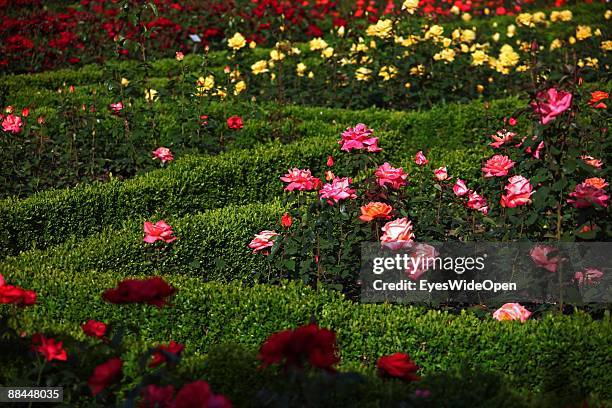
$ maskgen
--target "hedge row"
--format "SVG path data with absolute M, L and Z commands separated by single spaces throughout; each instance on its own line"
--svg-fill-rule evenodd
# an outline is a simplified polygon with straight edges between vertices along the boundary
M 262 275 L 275 282 L 280 276 L 280 271 L 271 271 L 263 256 L 253 254 L 247 245 L 255 233 L 265 229 L 280 229 L 280 219 L 284 208 L 278 199 L 267 204 L 230 205 L 196 214 L 197 210 L 193 208 L 185 214 L 172 213 L 176 206 L 165 206 L 162 211 L 140 214 L 125 215 L 123 219 L 111 218 L 108 225 L 100 225 L 105 230 L 95 235 L 90 227 L 91 235 L 83 239 L 76 234 L 66 242 L 50 248 L 27 251 L 18 256 L 6 259 L 0 265 L 0 273 L 6 268 L 13 267 L 30 270 L 34 274 L 44 268 L 60 269 L 77 273 L 89 270 L 112 270 L 132 274 L 136 273 L 177 272 L 200 276 L 207 280 L 236 281 L 254 281 L 256 272 L 266 271 Z M 434 164 L 447 164 L 450 171 L 460 174 L 470 173 L 478 169 L 482 152 L 478 149 L 455 151 L 432 151 L 430 158 Z M 150 246 L 142 242 L 143 232 L 142 227 L 144 220 L 157 220 L 163 218 L 172 225 L 178 240 L 161 251 L 152 250 Z M 66 236 L 49 236 L 60 242 Z M 415 185 L 407 188 L 420 188 Z M 107 203 L 98 203 L 103 207 Z
M 179 289 L 171 307 L 159 309 L 146 306 L 117 306 L 101 302 L 100 294 L 126 276 L 120 272 L 93 270 L 77 274 L 59 269 L 44 269 L 34 273 L 16 268 L 7 278 L 12 282 L 34 289 L 39 293 L 38 305 L 24 310 L 21 319 L 26 332 L 65 330 L 82 337 L 78 324 L 91 318 L 108 322 L 118 322 L 131 328 L 144 341 L 150 343 L 173 340 L 185 343 L 188 350 L 198 353 L 207 352 L 213 345 L 234 342 L 253 348 L 258 347 L 270 333 L 309 322 L 314 317 L 322 327 L 331 327 L 338 334 L 343 367 L 373 366 L 377 357 L 401 350 L 409 353 L 422 368 L 424 375 L 455 368 L 489 370 L 506 374 L 513 386 L 538 391 L 550 391 L 576 388 L 604 399 L 612 397 L 609 386 L 612 380 L 608 344 L 612 326 L 609 315 L 599 322 L 580 312 L 570 316 L 546 316 L 523 323 L 494 321 L 489 315 L 481 319 L 471 313 L 463 312 L 459 315 L 413 307 L 387 304 L 357 304 L 347 301 L 338 293 L 316 292 L 299 284 L 287 283 L 280 286 L 258 285 L 247 287 L 239 283 L 204 283 L 199 279 L 176 274 L 165 277 Z
M 83 185 L 70 189 L 38 193 L 25 200 L 9 199 L 0 201 L 0 222 L 7 227 L 0 231 L 0 253 L 7 255 L 35 247 L 43 248 L 62 241 L 71 235 L 84 236 L 101 230 L 103 226 L 114 226 L 125 220 L 149 216 L 156 213 L 178 216 L 197 211 L 221 207 L 234 203 L 266 201 L 282 193 L 282 184 L 277 180 L 290 166 L 309 167 L 316 171 L 321 170 L 328 154 L 339 156 L 338 135 L 332 136 L 338 130 L 338 126 L 328 125 L 327 137 L 312 137 L 286 145 L 262 145 L 253 149 L 228 152 L 212 157 L 183 157 L 165 169 L 154 171 L 124 182 L 113 181 Z M 374 110 L 353 112 L 336 109 L 315 109 L 303 110 L 304 120 L 313 119 L 312 124 L 302 123 L 300 127 L 318 131 L 325 128 L 322 121 L 336 121 L 351 125 L 362 121 L 372 126 L 386 122 L 394 131 L 378 132 L 384 151 L 381 158 L 403 165 L 413 157 L 417 150 L 432 148 L 443 150 L 481 145 L 490 126 L 522 106 L 523 102 L 515 98 L 492 102 L 488 110 L 481 102 L 464 105 L 451 105 L 424 112 L 403 113 Z M 342 174 L 342 168 L 335 167 L 336 173 Z M 465 159 L 468 168 L 475 164 Z

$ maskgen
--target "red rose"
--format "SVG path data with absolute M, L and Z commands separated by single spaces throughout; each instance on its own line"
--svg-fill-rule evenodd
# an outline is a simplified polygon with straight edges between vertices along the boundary
M 119 283 L 116 288 L 109 289 L 103 293 L 103 298 L 108 301 L 115 304 L 132 303 L 144 303 L 156 306 L 161 308 L 166 302 L 168 297 L 175 293 L 176 289 L 171 286 L 160 277 L 156 276 L 145 280 L 131 279 L 127 279 Z
M 81 326 L 84 333 L 88 336 L 93 337 L 100 338 L 104 337 L 107 329 L 107 325 L 101 322 L 93 320 L 90 320 Z
M 263 362 L 263 366 L 285 362 L 286 368 L 291 366 L 301 368 L 305 360 L 308 361 L 312 366 L 332 371 L 334 370 L 332 366 L 339 362 L 338 351 L 336 340 L 335 333 L 327 329 L 322 329 L 313 323 L 293 330 L 286 330 L 272 334 L 261 346 L 258 358 Z
M 142 398 L 139 406 L 143 408 L 170 408 L 172 405 L 172 400 L 174 393 L 175 389 L 172 385 L 164 386 L 158 386 L 153 384 L 147 386 L 143 389 L 141 394 Z
M 152 356 L 152 360 L 148 367 L 156 367 L 167 361 L 167 356 L 165 353 L 173 354 L 177 357 L 181 354 L 184 349 L 184 345 L 172 341 L 167 345 L 161 345 L 156 348 Z
M 288 228 L 291 227 L 293 221 L 291 215 L 285 212 L 281 218 L 281 224 L 284 228 Z
M 240 116 L 233 116 L 227 119 L 227 124 L 229 129 L 238 130 L 243 128 L 244 127 L 242 119 Z
M 416 374 L 419 368 L 410 358 L 408 354 L 404 353 L 395 353 L 391 355 L 380 357 L 377 363 L 377 368 L 381 376 L 386 377 L 398 378 L 408 382 L 421 380 Z
M 231 408 L 232 406 L 231 401 L 222 395 L 213 394 L 208 383 L 202 380 L 198 380 L 191 383 L 184 385 L 177 394 L 174 403 L 173 408 Z
M 39 334 L 35 334 L 32 338 L 32 346 L 33 350 L 45 356 L 46 360 L 50 362 L 54 360 L 63 361 L 67 361 L 67 354 L 63 347 L 63 343 L 52 338 L 48 338 L 43 335 Z
M 121 378 L 122 372 L 122 362 L 120 358 L 116 357 L 109 360 L 97 366 L 88 381 L 89 386 L 94 396 L 98 394 L 111 385 L 117 382 Z
M 30 290 L 25 290 L 19 287 L 11 285 L 2 285 L 0 288 L 0 304 L 14 304 L 18 306 L 29 306 L 35 304 L 37 296 L 35 292 Z

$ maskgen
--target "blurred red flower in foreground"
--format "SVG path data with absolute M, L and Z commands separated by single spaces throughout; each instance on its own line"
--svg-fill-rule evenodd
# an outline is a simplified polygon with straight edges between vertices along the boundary
M 378 359 L 377 366 L 378 371 L 381 376 L 385 377 L 398 378 L 408 382 L 413 381 L 418 381 L 421 379 L 416 374 L 419 368 L 410 358 L 408 354 L 399 352 L 391 355 L 383 356 Z
M 167 298 L 175 293 L 176 289 L 170 285 L 160 277 L 156 276 L 144 280 L 134 279 L 126 279 L 120 282 L 116 288 L 109 289 L 104 292 L 103 297 L 106 301 L 117 304 L 136 303 L 144 303 L 160 307 L 164 306 L 167 302 Z
M 286 368 L 290 367 L 301 368 L 306 361 L 315 367 L 331 371 L 334 371 L 333 365 L 339 362 L 338 347 L 336 341 L 336 336 L 334 332 L 328 329 L 320 328 L 315 324 L 309 324 L 298 328 L 294 330 L 289 329 L 272 334 L 261 346 L 258 357 L 261 360 L 264 367 L 274 364 L 280 364 L 284 363 Z

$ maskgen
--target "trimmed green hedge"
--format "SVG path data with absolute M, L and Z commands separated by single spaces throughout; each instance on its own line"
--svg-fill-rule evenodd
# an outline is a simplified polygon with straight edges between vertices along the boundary
M 489 315 L 481 319 L 466 311 L 458 315 L 414 307 L 386 304 L 356 304 L 346 300 L 339 293 L 317 292 L 296 283 L 287 283 L 280 286 L 258 285 L 247 287 L 239 283 L 204 283 L 199 279 L 174 274 L 165 278 L 179 289 L 171 307 L 160 309 L 136 305 L 118 306 L 104 303 L 99 296 L 103 290 L 113 286 L 126 275 L 116 272 L 93 270 L 77 274 L 59 269 L 46 269 L 35 272 L 16 269 L 6 277 L 10 282 L 34 289 L 39 293 L 38 306 L 24 309 L 20 318 L 27 332 L 37 331 L 54 332 L 61 330 L 83 337 L 78 324 L 91 318 L 108 322 L 119 322 L 133 328 L 144 342 L 153 343 L 171 339 L 185 343 L 191 352 L 206 352 L 216 344 L 235 342 L 252 348 L 257 347 L 273 332 L 306 323 L 314 317 L 321 326 L 331 328 L 337 332 L 341 350 L 342 366 L 346 368 L 373 366 L 378 356 L 399 351 L 407 351 L 422 368 L 424 375 L 457 368 L 468 369 L 484 369 L 505 374 L 513 386 L 539 392 L 577 386 L 587 393 L 591 392 L 603 399 L 612 398 L 609 386 L 611 382 L 609 344 L 612 325 L 608 314 L 598 322 L 585 314 L 578 312 L 571 316 L 546 316 L 523 323 L 494 321 Z
M 106 226 L 102 232 L 83 238 L 76 235 L 66 242 L 50 248 L 27 251 L 13 258 L 6 259 L 0 265 L 0 274 L 7 265 L 36 272 L 42 268 L 55 268 L 76 273 L 92 269 L 101 270 L 114 270 L 126 273 L 153 273 L 157 271 L 187 273 L 200 276 L 207 280 L 229 281 L 233 280 L 252 281 L 254 272 L 267 271 L 269 267 L 263 256 L 253 254 L 247 246 L 255 233 L 265 229 L 280 229 L 280 219 L 283 212 L 282 204 L 277 200 L 266 204 L 230 205 L 196 214 L 197 209 L 192 209 L 185 214 L 178 214 L 179 208 L 174 206 L 165 206 L 162 211 L 139 215 L 134 213 L 133 218 L 111 219 L 111 226 Z M 456 174 L 467 174 L 478 171 L 482 153 L 479 149 L 454 151 L 432 151 L 430 158 L 434 165 L 445 163 L 451 172 L 460 169 Z M 179 239 L 162 251 L 150 250 L 150 245 L 143 244 L 143 221 L 163 219 L 169 222 Z M 280 270 L 269 271 L 273 280 L 280 278 Z
M 450 105 L 425 112 L 404 113 L 375 110 L 351 112 L 338 109 L 303 109 L 303 116 L 319 119 L 311 124 L 311 130 L 324 133 L 327 137 L 312 137 L 286 145 L 261 145 L 253 149 L 228 152 L 212 157 L 183 157 L 165 169 L 153 171 L 124 182 L 93 183 L 70 189 L 38 193 L 25 200 L 9 199 L 0 201 L 0 221 L 5 227 L 0 232 L 0 254 L 11 255 L 35 247 L 42 248 L 62 242 L 71 235 L 82 237 L 101 230 L 105 226 L 115 226 L 126 220 L 150 216 L 154 214 L 179 216 L 197 211 L 222 207 L 230 204 L 266 201 L 282 193 L 282 183 L 277 179 L 290 167 L 309 167 L 315 171 L 322 170 L 327 155 L 341 156 L 337 142 L 339 125 L 322 126 L 323 121 L 350 124 L 363 122 L 375 128 L 384 122 L 395 130 L 377 132 L 384 150 L 380 158 L 401 165 L 411 161 L 416 151 L 429 149 L 450 150 L 483 145 L 488 127 L 522 106 L 523 102 L 515 98 L 492 102 L 488 110 L 479 102 L 466 105 Z M 466 163 L 456 169 L 473 168 L 476 164 L 468 157 L 455 157 Z M 343 174 L 339 163 L 334 169 L 337 174 Z

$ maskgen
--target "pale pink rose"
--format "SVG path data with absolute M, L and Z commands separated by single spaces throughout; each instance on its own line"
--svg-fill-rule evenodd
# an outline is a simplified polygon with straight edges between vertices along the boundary
M 543 91 L 537 94 L 536 101 L 532 102 L 531 105 L 534 110 L 534 112 L 540 115 L 540 121 L 544 126 L 571 107 L 572 93 L 554 88 L 551 88 L 546 91 Z
M 112 103 L 110 104 L 110 108 L 113 112 L 113 113 L 117 114 L 121 112 L 122 109 L 123 111 L 124 106 L 122 102 L 118 102 L 116 103 Z
M 16 134 L 21 132 L 23 124 L 22 119 L 18 116 L 10 114 L 3 119 L 2 123 L 2 127 L 4 131 Z
M 529 180 L 519 175 L 511 177 L 508 181 L 509 183 L 505 186 L 506 194 L 502 195 L 500 203 L 502 207 L 514 208 L 521 205 L 529 204 L 532 202 L 530 198 L 534 192 L 532 187 L 529 182 Z
M 378 141 L 378 137 L 371 137 L 373 130 L 368 128 L 365 124 L 359 123 L 353 128 L 347 128 L 342 134 L 342 139 L 338 142 L 341 146 L 341 150 L 349 152 L 353 150 L 365 150 L 369 152 L 378 152 L 383 150 L 377 146 Z
M 579 284 L 583 284 L 590 285 L 597 282 L 602 278 L 604 274 L 601 270 L 594 268 L 588 268 L 583 271 L 576 272 L 574 275 L 574 280 L 578 282 Z
M 158 159 L 162 161 L 162 163 L 166 163 L 165 162 L 174 160 L 173 154 L 172 153 L 169 148 L 164 147 L 160 147 L 156 149 L 156 150 L 152 152 L 153 156 L 154 159 Z
M 460 197 L 465 195 L 469 193 L 469 190 L 465 184 L 464 180 L 458 179 L 453 187 L 453 191 L 455 195 Z
M 485 178 L 496 177 L 502 177 L 507 175 L 509 170 L 513 168 L 515 163 L 507 156 L 503 155 L 495 155 L 487 161 L 482 169 Z
M 375 175 L 377 177 L 377 181 L 380 186 L 387 186 L 393 189 L 398 189 L 407 184 L 406 179 L 407 175 L 402 168 L 396 168 L 392 167 L 389 163 L 386 162 L 376 170 Z
M 608 203 L 609 197 L 604 190 L 596 187 L 586 182 L 577 185 L 572 193 L 568 195 L 573 198 L 567 200 L 567 202 L 571 204 L 578 209 L 591 207 L 595 204 L 602 207 L 607 207 Z
M 584 161 L 586 164 L 596 168 L 601 168 L 603 165 L 602 161 L 591 156 L 586 155 L 582 155 L 581 157 L 580 155 L 580 159 Z
M 518 303 L 507 303 L 493 313 L 493 318 L 499 321 L 514 320 L 519 320 L 523 323 L 533 314 Z
M 393 250 L 404 248 L 411 246 L 414 238 L 414 235 L 412 231 L 412 223 L 406 218 L 401 218 L 387 222 L 382 228 L 383 234 L 380 238 L 382 245 Z
M 554 247 L 546 245 L 535 245 L 531 250 L 529 254 L 532 259 L 537 266 L 545 269 L 551 272 L 556 272 L 561 259 L 557 256 L 558 251 Z
M 291 191 L 295 190 L 302 191 L 308 191 L 315 190 L 321 187 L 321 180 L 317 178 L 312 176 L 311 171 L 308 169 L 304 170 L 296 168 L 288 169 L 288 173 L 279 178 L 283 181 L 289 184 L 285 187 L 285 191 Z
M 516 136 L 515 132 L 508 131 L 505 129 L 501 129 L 503 130 L 498 131 L 494 134 L 490 136 L 494 141 L 489 144 L 492 148 L 499 148 L 503 145 L 511 142 L 514 138 Z
M 269 250 L 274 244 L 275 237 L 279 235 L 276 231 L 265 230 L 255 235 L 254 239 L 249 243 L 248 247 L 252 249 L 254 254 L 259 252 L 264 255 L 269 255 L 270 251 Z
M 348 199 L 352 199 L 356 198 L 355 190 L 350 188 L 350 184 L 352 180 L 349 178 L 340 178 L 336 177 L 331 183 L 325 183 L 319 192 L 321 199 L 327 199 L 327 201 L 330 205 L 334 202 L 338 202 L 342 200 Z
M 428 269 L 434 265 L 434 260 L 439 254 L 435 247 L 424 243 L 415 243 L 412 247 L 411 257 L 414 261 L 408 261 L 408 268 L 406 271 L 407 276 L 416 282 Z
M 476 210 L 484 214 L 488 214 L 488 208 L 486 200 L 481 196 L 475 192 L 470 191 L 468 200 L 467 205 L 471 209 Z
M 170 243 L 177 239 L 173 236 L 173 232 L 172 227 L 163 220 L 160 220 L 154 224 L 148 221 L 144 222 L 144 230 L 145 236 L 143 240 L 147 243 L 153 243 L 159 240 L 163 241 L 166 243 Z
M 428 164 L 429 163 L 422 151 L 419 151 L 415 156 L 415 163 L 420 166 L 423 166 Z
M 447 168 L 445 167 L 440 167 L 434 170 L 434 174 L 435 178 L 439 181 L 444 181 L 450 179 L 448 175 Z

